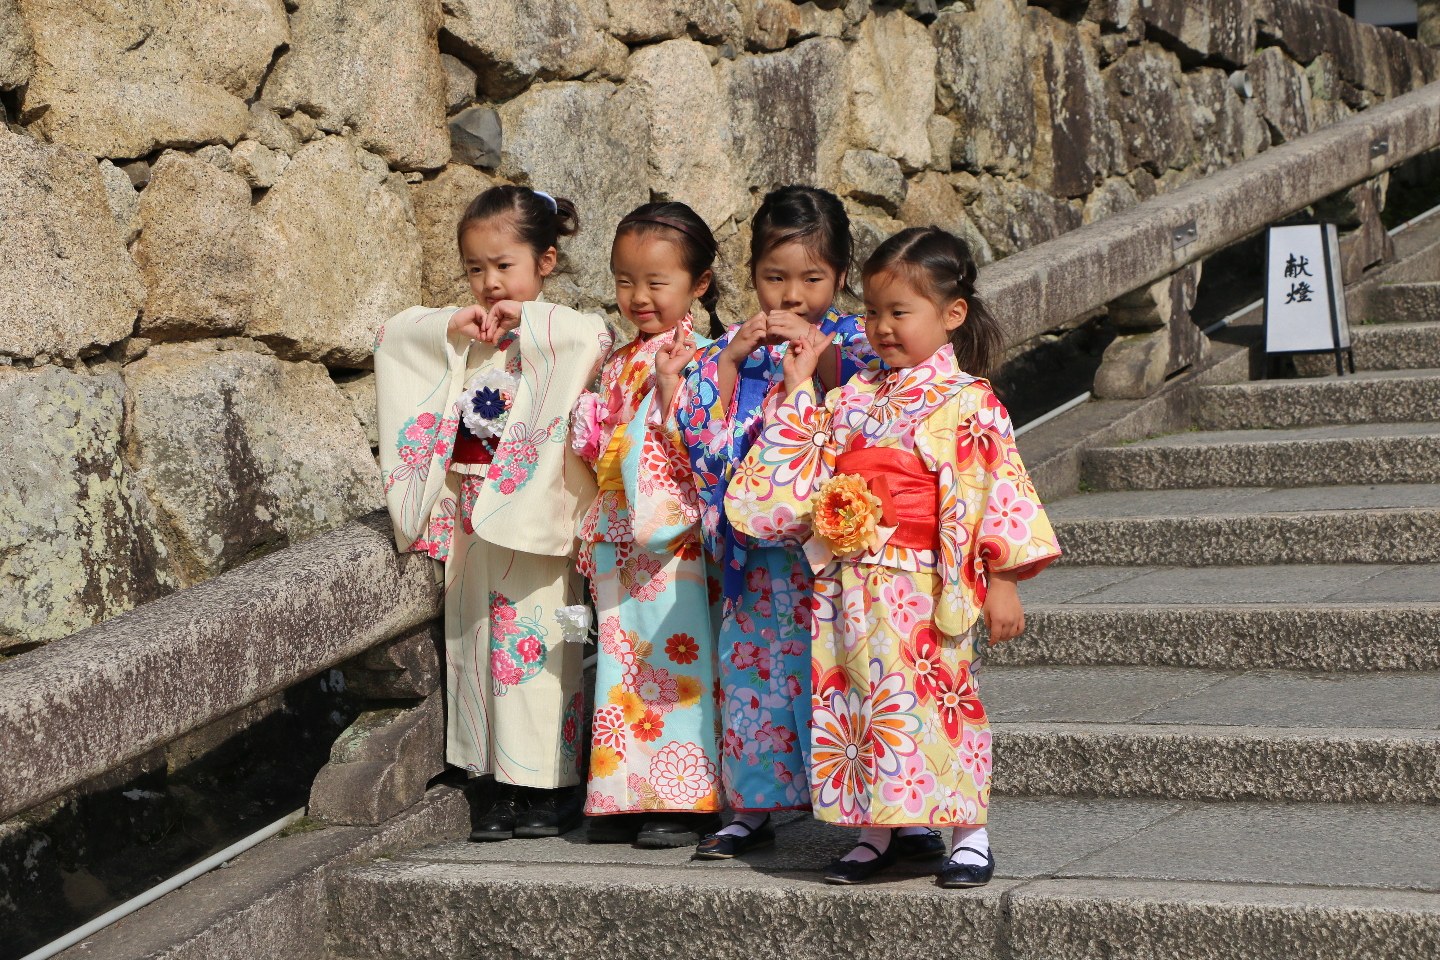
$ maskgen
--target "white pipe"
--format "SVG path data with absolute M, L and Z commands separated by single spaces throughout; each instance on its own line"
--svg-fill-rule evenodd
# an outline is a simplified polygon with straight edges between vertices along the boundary
M 63 937 L 21 958 L 21 960 L 46 960 L 126 916 L 133 913 L 275 835 L 304 815 L 306 810 L 302 808 L 293 812 L 198 863 L 183 872 L 95 918 Z
M 1079 396 L 1016 429 L 1013 435 L 1018 437 L 1031 429 L 1049 421 L 1088 401 L 1091 397 L 1091 393 L 1087 391 Z
M 1440 211 L 1440 206 L 1436 206 L 1409 220 L 1389 230 L 1388 235 L 1393 236 L 1406 229 L 1415 225 Z
M 1258 307 L 1263 305 L 1264 301 L 1262 298 L 1241 308 L 1206 328 L 1202 331 L 1202 335 L 1207 336 L 1232 322 L 1234 320 L 1248 313 Z

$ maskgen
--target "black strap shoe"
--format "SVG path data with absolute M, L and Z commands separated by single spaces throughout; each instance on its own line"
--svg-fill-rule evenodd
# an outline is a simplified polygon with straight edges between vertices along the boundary
M 867 842 L 862 841 L 856 845 L 865 847 L 877 855 L 873 860 L 861 861 L 840 859 L 835 861 L 827 868 L 823 879 L 826 883 L 847 885 L 860 883 L 898 862 L 899 857 L 893 835 L 891 842 L 883 853 Z
M 514 836 L 516 820 L 521 808 L 521 799 L 515 786 L 510 784 L 497 783 L 495 795 L 489 807 L 475 823 L 469 838 L 473 842 L 488 842 L 508 840 Z
M 725 833 L 715 833 L 707 836 L 698 844 L 694 857 L 700 859 L 730 859 L 756 849 L 773 845 L 775 841 L 774 828 L 768 815 L 758 827 L 751 828 L 739 821 L 730 825 L 748 830 L 746 834 L 737 836 Z
M 605 843 L 628 844 L 634 843 L 649 814 L 632 813 L 593 816 L 588 820 L 587 839 L 588 843 Z
M 897 832 L 892 836 L 891 848 L 896 850 L 897 857 L 902 860 L 915 860 L 928 859 L 945 854 L 947 845 L 939 832 L 933 829 L 921 834 L 902 835 Z
M 549 790 L 534 791 L 527 810 L 517 816 L 513 835 L 518 838 L 538 838 L 562 835 L 580 826 L 583 802 L 579 791 L 571 786 Z
M 948 863 L 938 872 L 939 886 L 945 888 L 971 888 L 985 885 L 992 879 L 995 868 L 995 858 L 990 850 L 982 851 L 967 847 L 959 847 L 954 852 L 963 850 L 984 856 L 988 862 L 984 865 Z
M 657 813 L 644 823 L 636 838 L 637 845 L 643 848 L 671 848 L 696 845 L 709 833 L 719 828 L 719 814 L 671 813 Z

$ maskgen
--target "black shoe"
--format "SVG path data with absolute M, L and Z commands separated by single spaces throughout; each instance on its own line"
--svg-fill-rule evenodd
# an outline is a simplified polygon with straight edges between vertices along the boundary
M 987 849 L 983 854 L 988 862 L 983 865 L 948 863 L 938 872 L 939 886 L 945 888 L 971 888 L 985 885 L 991 880 L 995 869 L 995 860 L 992 852 Z M 979 855 L 983 852 L 969 847 L 961 847 L 954 851 L 965 850 Z
M 672 813 L 658 814 L 644 822 L 635 841 L 641 848 L 670 848 L 696 845 L 709 833 L 719 828 L 719 816 L 715 814 Z
M 514 836 L 518 838 L 536 838 L 560 836 L 578 827 L 582 819 L 582 800 L 580 791 L 571 787 L 549 790 L 532 791 L 533 795 L 527 809 L 518 815 L 515 822 Z
M 503 783 L 497 783 L 494 797 L 489 808 L 474 825 L 469 838 L 471 842 L 488 842 L 508 840 L 514 836 L 517 817 L 522 807 L 522 799 L 516 786 Z
M 698 845 L 694 856 L 699 859 L 729 859 L 746 853 L 752 850 L 773 845 L 775 841 L 774 828 L 767 814 L 765 821 L 755 828 L 747 828 L 750 832 L 740 836 L 721 833 L 716 833 L 705 837 Z M 742 822 L 733 825 L 746 827 Z
M 833 884 L 855 884 L 863 882 L 879 872 L 895 864 L 899 859 L 893 836 L 891 842 L 883 853 L 868 843 L 862 841 L 856 845 L 866 847 L 877 854 L 876 858 L 866 861 L 857 861 L 840 859 L 833 862 L 827 869 L 823 878 L 825 882 Z
M 946 852 L 946 844 L 938 831 L 929 830 L 924 834 L 904 835 L 896 834 L 892 836 L 891 847 L 896 850 L 897 857 L 902 860 L 920 860 L 942 855 Z
M 649 814 L 626 813 L 591 817 L 588 824 L 587 839 L 589 843 L 616 843 L 631 844 L 635 841 Z

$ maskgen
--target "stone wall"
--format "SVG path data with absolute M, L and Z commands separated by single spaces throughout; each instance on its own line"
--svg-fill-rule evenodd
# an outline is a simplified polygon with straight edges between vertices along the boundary
M 722 238 L 725 320 L 749 310 L 744 264 L 750 216 L 766 189 L 795 181 L 829 186 L 847 197 L 861 254 L 902 225 L 938 223 L 970 239 L 984 261 L 1007 255 L 1191 181 L 1436 78 L 1440 65 L 1428 49 L 1307 0 L 990 0 L 889 9 L 861 0 L 796 3 L 785 0 L 398 0 L 125 0 L 85 8 L 60 0 L 0 0 L 0 447 L 0 657 L 44 643 L 381 505 L 369 354 L 378 323 L 407 305 L 466 302 L 452 232 L 463 203 L 493 182 L 527 183 L 577 201 L 585 228 L 567 244 L 552 299 L 611 310 L 607 257 L 612 225 L 636 203 L 673 197 L 693 204 Z

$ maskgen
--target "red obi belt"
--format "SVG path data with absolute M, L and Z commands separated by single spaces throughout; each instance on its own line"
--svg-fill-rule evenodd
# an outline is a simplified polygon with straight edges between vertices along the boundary
M 461 422 L 455 435 L 452 463 L 462 464 L 489 465 L 492 461 L 494 452 L 498 446 L 498 438 L 478 438 Z
M 883 525 L 897 528 L 886 545 L 918 550 L 938 550 L 940 546 L 939 517 L 939 491 L 937 474 L 927 469 L 917 454 L 895 447 L 868 447 L 840 454 L 836 459 L 835 474 L 857 474 L 865 480 L 882 505 Z

